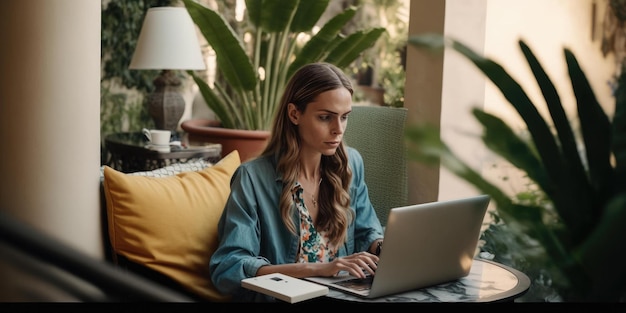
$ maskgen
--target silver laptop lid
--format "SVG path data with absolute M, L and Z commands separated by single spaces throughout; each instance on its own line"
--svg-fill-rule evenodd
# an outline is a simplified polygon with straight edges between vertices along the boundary
M 391 209 L 385 231 L 384 242 L 375 278 L 368 297 L 371 298 L 419 288 L 454 280 L 468 275 L 475 255 L 481 228 L 490 199 L 488 194 L 461 199 L 420 204 L 401 207 Z

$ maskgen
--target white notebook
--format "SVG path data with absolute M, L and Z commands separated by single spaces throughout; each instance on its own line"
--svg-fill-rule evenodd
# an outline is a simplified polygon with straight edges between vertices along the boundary
M 327 295 L 329 291 L 328 287 L 289 276 L 278 273 L 269 274 L 245 279 L 242 280 L 242 287 L 261 293 L 265 294 L 286 302 L 294 303 L 318 297 Z

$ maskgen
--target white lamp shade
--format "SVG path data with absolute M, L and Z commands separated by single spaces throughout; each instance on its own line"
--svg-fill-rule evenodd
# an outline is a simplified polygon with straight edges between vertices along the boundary
M 130 69 L 185 70 L 201 70 L 206 69 L 193 22 L 185 7 L 155 7 L 149 9 L 144 20 L 135 51 L 129 67 Z

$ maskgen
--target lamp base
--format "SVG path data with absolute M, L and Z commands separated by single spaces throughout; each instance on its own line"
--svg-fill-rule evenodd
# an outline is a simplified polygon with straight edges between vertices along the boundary
M 177 130 L 178 124 L 185 110 L 185 102 L 179 91 L 181 83 L 180 79 L 176 76 L 175 72 L 170 70 L 163 70 L 159 76 L 154 80 L 155 90 L 148 98 L 148 111 L 154 122 L 156 129 L 171 130 L 174 134 Z

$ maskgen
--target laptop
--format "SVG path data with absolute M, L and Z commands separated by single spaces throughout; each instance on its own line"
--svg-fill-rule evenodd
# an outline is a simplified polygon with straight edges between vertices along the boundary
M 333 277 L 306 277 L 307 280 L 363 298 L 374 298 L 421 288 L 456 280 L 468 275 L 473 262 L 483 222 L 490 199 L 487 194 L 460 199 L 427 203 L 394 208 L 390 210 L 384 235 L 384 242 L 379 259 L 376 274 L 363 279 L 354 277 L 343 271 Z

